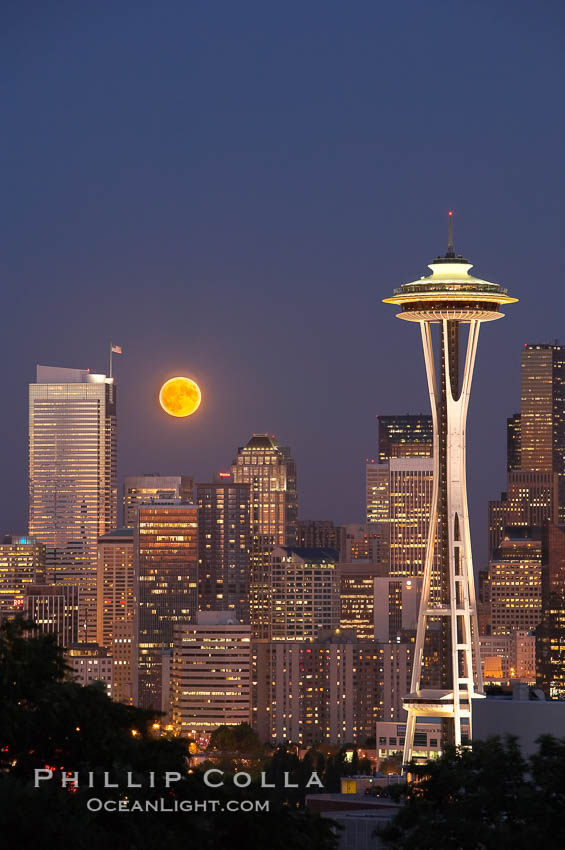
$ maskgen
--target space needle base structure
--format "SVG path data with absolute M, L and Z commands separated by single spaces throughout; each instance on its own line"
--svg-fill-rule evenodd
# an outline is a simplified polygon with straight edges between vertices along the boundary
M 460 746 L 472 737 L 472 699 L 484 697 L 479 649 L 479 641 L 466 489 L 466 419 L 479 333 L 481 323 L 502 318 L 501 306 L 515 302 L 501 286 L 470 276 L 471 263 L 453 251 L 452 213 L 449 213 L 448 252 L 429 265 L 432 274 L 402 286 L 384 301 L 401 308 L 398 318 L 420 324 L 433 424 L 434 482 L 410 693 L 402 699 L 407 716 L 403 761 L 406 766 L 413 757 L 416 721 L 418 717 L 437 718 L 442 725 L 442 745 Z M 440 634 L 439 669 L 431 670 L 425 655 L 426 640 L 430 634 L 430 628 Z M 437 326 L 437 358 L 434 354 L 433 326 Z M 428 681 L 435 678 L 434 688 L 423 684 L 424 673 Z

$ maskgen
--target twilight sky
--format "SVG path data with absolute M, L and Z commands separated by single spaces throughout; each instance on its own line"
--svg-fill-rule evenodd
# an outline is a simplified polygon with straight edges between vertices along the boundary
M 476 275 L 502 283 L 520 300 L 502 321 L 482 327 L 469 420 L 469 488 L 477 566 L 486 552 L 486 502 L 505 486 L 505 418 L 519 408 L 519 351 L 524 342 L 565 340 L 563 108 L 565 10 L 560 0 L 448 0 L 250 2 L 176 0 L 81 3 L 19 1 L 5 5 L 0 43 L 2 74 L 2 380 L 0 530 L 22 532 L 27 524 L 27 385 L 38 363 L 106 371 L 109 340 L 122 344 L 126 356 L 114 360 L 119 389 L 119 473 L 185 472 L 202 481 L 227 465 L 252 432 L 271 431 L 291 446 L 298 463 L 301 517 L 356 521 L 363 518 L 364 458 L 376 454 L 375 415 L 429 410 L 418 329 L 394 319 L 394 309 L 381 303 L 393 287 L 427 273 L 426 264 L 446 248 L 446 210 L 455 209 L 455 248 L 474 262 Z M 160 382 L 176 373 L 195 377 L 204 392 L 201 409 L 189 420 L 173 420 L 157 407 Z

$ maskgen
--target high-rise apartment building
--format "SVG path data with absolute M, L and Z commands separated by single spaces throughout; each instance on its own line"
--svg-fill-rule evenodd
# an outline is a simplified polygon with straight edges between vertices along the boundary
M 86 626 L 87 640 L 94 640 L 96 629 L 96 579 L 97 543 L 99 536 L 116 527 L 117 507 L 116 458 L 116 389 L 113 379 L 85 370 L 38 366 L 36 380 L 29 388 L 29 534 L 46 546 L 46 576 L 49 583 L 77 584 L 81 591 L 82 618 Z
M 303 641 L 317 638 L 321 631 L 334 630 L 339 627 L 340 609 L 340 581 L 335 549 L 303 549 L 296 547 L 276 547 L 271 554 L 267 573 L 268 593 L 268 612 L 270 617 L 269 636 L 272 640 L 294 640 Z
M 45 548 L 39 541 L 25 536 L 11 535 L 2 535 L 0 539 L 0 621 L 8 614 L 16 613 L 23 608 L 25 594 L 30 586 L 45 581 Z
M 134 624 L 134 658 L 133 685 L 134 703 L 144 708 L 168 711 L 168 695 L 163 687 L 163 655 L 171 652 L 173 645 L 173 630 L 175 625 L 193 621 L 197 611 L 198 577 L 197 546 L 197 506 L 180 500 L 138 506 L 134 534 L 135 597 Z
M 221 725 L 235 725 L 251 722 L 251 637 L 250 626 L 240 623 L 230 611 L 205 611 L 197 613 L 196 622 L 192 624 L 180 624 L 175 627 L 171 677 L 171 704 L 173 728 L 176 734 L 189 736 L 206 745 L 211 733 Z
M 159 502 L 179 499 L 189 502 L 193 502 L 193 479 L 185 475 L 163 475 L 156 473 L 151 473 L 146 475 L 136 476 L 125 476 L 123 484 L 123 519 L 125 527 L 133 528 L 135 524 L 135 517 L 137 506 L 155 501 Z
M 133 529 L 121 528 L 110 532 L 100 537 L 98 543 L 97 594 L 97 621 L 96 642 L 107 650 L 114 658 L 113 673 L 116 679 L 112 688 L 113 698 L 118 701 L 129 703 L 132 697 L 133 660 L 132 655 L 135 581 L 133 550 Z
M 378 646 L 373 642 L 358 642 L 353 632 L 340 631 L 322 632 L 316 640 L 304 642 L 286 641 L 260 641 L 253 645 L 253 725 L 260 739 L 273 745 L 289 741 L 308 747 L 321 742 L 334 744 L 357 743 L 364 745 L 367 739 L 373 736 L 379 705 L 381 701 L 380 690 L 381 684 Z
M 542 615 L 542 543 L 540 529 L 508 529 L 506 534 L 489 565 L 489 583 L 491 606 L 492 636 L 509 635 L 516 631 L 532 631 L 539 625 Z
M 521 468 L 525 470 L 556 473 L 559 477 L 559 518 L 561 522 L 565 519 L 565 346 L 554 344 L 526 344 L 522 350 L 521 361 L 521 399 L 520 448 Z
M 340 584 L 340 601 L 341 605 L 340 622 L 340 630 L 354 632 L 359 640 L 374 640 L 375 577 L 380 573 L 378 565 L 356 561 L 339 564 Z
M 199 588 L 199 611 L 227 611 L 241 623 L 249 623 L 250 548 L 251 544 L 250 511 L 250 484 L 233 483 L 230 475 L 224 473 L 217 483 L 197 484 L 198 526 Z
M 106 649 L 94 643 L 79 643 L 70 647 L 66 654 L 66 660 L 72 672 L 73 679 L 82 686 L 86 686 L 99 682 L 104 685 L 108 697 L 112 697 L 113 665 L 113 659 Z
M 433 453 L 433 429 L 432 416 L 428 414 L 419 414 L 415 415 L 405 414 L 406 415 L 377 416 L 378 432 L 379 462 L 382 463 L 393 458 L 404 457 L 431 457 Z
M 250 562 L 250 617 L 253 637 L 265 639 L 269 635 L 270 619 L 268 604 L 268 579 L 269 557 L 275 546 L 296 545 L 297 517 L 296 465 L 290 454 L 290 448 L 279 445 L 275 437 L 265 434 L 254 434 L 245 447 L 239 447 L 237 456 L 232 465 L 233 480 L 237 484 L 248 484 L 250 488 L 250 525 L 251 539 Z

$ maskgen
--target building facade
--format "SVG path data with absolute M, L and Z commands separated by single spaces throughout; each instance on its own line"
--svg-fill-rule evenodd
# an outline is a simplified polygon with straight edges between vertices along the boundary
M 267 638 L 269 633 L 268 582 L 269 557 L 275 546 L 296 545 L 298 507 L 296 483 L 296 465 L 290 453 L 290 448 L 279 445 L 275 437 L 265 434 L 254 434 L 245 446 L 239 448 L 237 456 L 232 465 L 233 480 L 237 484 L 249 484 L 250 494 L 250 619 L 254 638 Z
M 78 585 L 52 584 L 27 585 L 23 603 L 23 612 L 28 619 L 32 619 L 38 627 L 38 634 L 52 634 L 56 636 L 58 646 L 66 648 L 86 638 L 84 623 L 81 618 L 80 593 Z
M 206 746 L 212 732 L 221 725 L 235 725 L 251 722 L 251 634 L 249 624 L 243 624 L 236 620 L 232 611 L 207 611 L 198 613 L 194 624 L 180 624 L 175 627 L 171 675 L 171 709 L 174 734 L 191 737 Z
M 525 344 L 521 354 L 521 400 L 520 445 L 521 468 L 525 470 L 557 473 L 559 482 L 559 521 L 563 522 L 565 518 L 565 346 L 554 344 Z
M 134 534 L 135 597 L 134 622 L 134 659 L 133 682 L 134 703 L 140 707 L 160 710 L 168 708 L 168 696 L 163 686 L 163 655 L 171 653 L 173 646 L 173 630 L 175 625 L 192 621 L 196 615 L 198 596 L 197 525 L 197 506 L 179 499 L 175 502 L 169 501 L 138 506 Z
M 295 640 L 300 641 L 316 639 L 321 631 L 332 631 L 339 627 L 340 611 L 340 579 L 337 567 L 337 553 L 330 549 L 303 549 L 296 547 L 275 547 L 269 559 L 268 583 L 269 638 L 273 640 Z
M 404 457 L 431 457 L 433 453 L 433 427 L 432 416 L 428 414 L 377 416 L 379 462 L 383 463 L 393 458 Z
M 197 485 L 199 577 L 199 611 L 229 611 L 240 623 L 249 623 L 250 551 L 251 544 L 249 484 L 237 484 L 225 477 L 214 483 Z
M 491 609 L 491 630 L 493 636 L 509 635 L 516 631 L 534 631 L 541 621 L 542 613 L 542 550 L 541 529 L 509 529 L 489 565 L 489 582 Z
M 123 495 L 122 499 L 124 527 L 133 528 L 135 524 L 136 508 L 141 504 L 148 504 L 155 501 L 160 502 L 174 500 L 193 502 L 193 479 L 186 475 L 163 475 L 155 473 L 138 476 L 125 476 L 123 484 Z
M 45 548 L 39 541 L 25 536 L 11 535 L 3 535 L 0 539 L 0 622 L 7 614 L 11 615 L 23 609 L 25 595 L 30 586 L 43 582 L 45 578 Z
M 116 388 L 113 379 L 85 370 L 38 366 L 36 380 L 29 388 L 29 534 L 46 546 L 46 578 L 49 583 L 77 584 L 81 591 L 82 616 L 89 640 L 94 640 L 96 631 L 96 579 L 97 543 L 99 536 L 116 527 L 117 511 L 117 491 Z

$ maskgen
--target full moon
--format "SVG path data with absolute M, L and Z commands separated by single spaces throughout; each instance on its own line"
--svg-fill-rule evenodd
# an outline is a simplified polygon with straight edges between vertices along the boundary
M 159 395 L 159 401 L 163 409 L 170 415 L 174 417 L 186 417 L 194 413 L 200 405 L 201 401 L 201 392 L 196 382 L 189 378 L 179 376 L 167 380 L 162 386 Z

